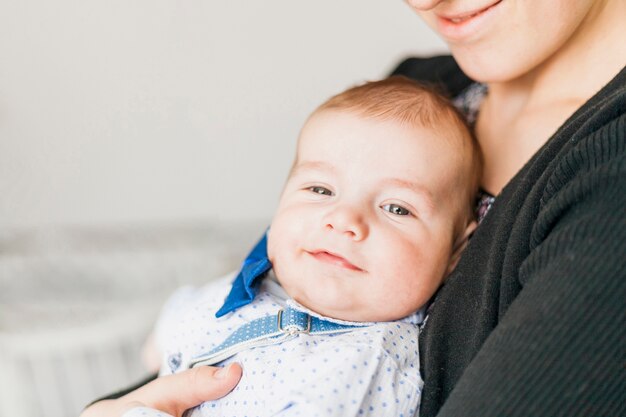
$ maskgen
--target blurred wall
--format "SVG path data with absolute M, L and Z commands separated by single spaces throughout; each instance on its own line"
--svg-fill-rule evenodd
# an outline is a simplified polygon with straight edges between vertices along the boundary
M 291 160 L 298 131 L 309 112 L 325 98 L 357 82 L 383 77 L 404 55 L 442 53 L 445 47 L 402 1 L 370 0 L 269 1 L 161 0 L 54 0 L 0 0 L 0 228 L 60 225 L 125 224 L 204 220 L 270 219 Z

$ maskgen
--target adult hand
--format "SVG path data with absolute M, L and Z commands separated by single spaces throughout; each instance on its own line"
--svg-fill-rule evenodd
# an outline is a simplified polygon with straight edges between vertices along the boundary
M 117 399 L 111 400 L 103 400 L 93 404 L 84 410 L 80 417 L 119 417 L 128 410 L 137 407 L 147 407 L 161 411 L 176 417 L 180 417 L 187 410 L 205 401 L 218 399 L 226 395 L 236 386 L 242 375 L 242 368 L 236 363 L 223 368 L 204 366 L 200 366 L 177 374 L 161 377 Z

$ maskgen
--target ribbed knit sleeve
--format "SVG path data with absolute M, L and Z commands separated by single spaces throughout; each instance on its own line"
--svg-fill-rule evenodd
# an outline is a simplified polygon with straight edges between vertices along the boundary
M 522 288 L 463 374 L 437 416 L 626 416 L 626 373 L 624 369 L 626 237 L 626 167 L 625 146 L 626 118 L 623 114 L 592 134 L 585 137 L 563 157 L 545 185 L 545 192 L 530 235 L 530 252 L 520 266 L 519 278 Z

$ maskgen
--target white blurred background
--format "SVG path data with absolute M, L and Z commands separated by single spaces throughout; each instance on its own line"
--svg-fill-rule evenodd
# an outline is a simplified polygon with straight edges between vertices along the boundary
M 446 48 L 402 1 L 366 0 L 273 1 L 59 0 L 0 0 L 0 416 L 76 416 L 88 400 L 125 385 L 145 375 L 137 353 L 165 296 L 180 284 L 199 284 L 233 268 L 269 222 L 289 166 L 300 127 L 309 113 L 326 98 L 358 82 L 384 77 L 404 56 L 443 53 Z

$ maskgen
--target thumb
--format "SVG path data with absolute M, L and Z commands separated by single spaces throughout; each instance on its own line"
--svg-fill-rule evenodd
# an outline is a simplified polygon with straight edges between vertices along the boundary
M 149 407 L 177 416 L 181 416 L 185 410 L 196 406 L 205 401 L 214 400 L 222 397 L 229 393 L 236 385 L 242 376 L 242 367 L 238 364 L 230 364 L 225 367 L 200 366 L 179 373 L 158 378 L 130 394 L 124 399 L 126 403 L 139 402 Z

